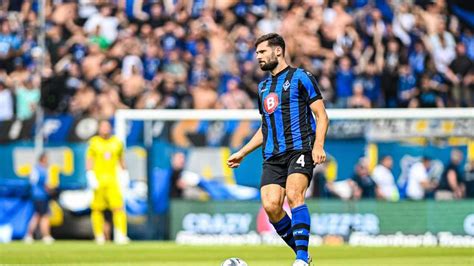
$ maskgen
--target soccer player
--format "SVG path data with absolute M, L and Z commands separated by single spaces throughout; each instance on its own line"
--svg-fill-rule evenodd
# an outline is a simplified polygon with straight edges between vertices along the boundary
M 105 244 L 104 227 L 104 211 L 109 208 L 113 214 L 114 234 L 114 242 L 117 244 L 124 244 L 128 243 L 126 214 L 124 208 L 124 201 L 120 186 L 119 173 L 119 164 L 126 174 L 124 159 L 124 150 L 122 142 L 116 137 L 110 134 L 112 129 L 110 122 L 106 120 L 99 121 L 98 136 L 91 137 L 87 153 L 87 160 L 86 164 L 87 172 L 87 178 L 89 185 L 94 191 L 94 197 L 91 206 L 91 220 L 95 239 L 98 244 Z
M 282 37 L 275 33 L 271 33 L 262 36 L 256 40 L 256 55 L 260 68 L 265 71 L 269 71 L 271 75 L 260 83 L 258 87 L 259 98 L 259 109 L 262 119 L 261 126 L 249 142 L 237 152 L 231 155 L 228 160 L 228 166 L 232 168 L 238 167 L 246 155 L 262 145 L 264 161 L 261 182 L 261 192 L 262 204 L 270 220 L 277 232 L 296 254 L 295 266 L 309 265 L 308 247 L 310 230 L 310 214 L 305 203 L 305 194 L 312 176 L 314 165 L 324 162 L 326 158 L 324 143 L 329 121 L 326 113 L 321 94 L 314 76 L 303 69 L 290 67 L 285 60 L 285 43 Z M 292 218 L 282 209 L 285 195 L 291 208 Z M 314 112 L 317 122 L 312 117 Z
M 48 185 L 49 181 L 48 170 L 48 158 L 45 152 L 39 156 L 38 164 L 34 168 L 30 176 L 31 191 L 34 207 L 34 215 L 30 221 L 27 234 L 23 240 L 27 243 L 32 243 L 34 239 L 33 235 L 38 225 L 39 224 L 43 242 L 49 245 L 55 241 L 51 236 L 50 231 L 49 208 L 49 203 L 53 189 Z

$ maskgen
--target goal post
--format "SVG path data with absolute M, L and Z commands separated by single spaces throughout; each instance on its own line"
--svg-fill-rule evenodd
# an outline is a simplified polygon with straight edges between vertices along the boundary
M 214 109 L 210 110 L 196 110 L 192 109 L 172 110 L 140 109 L 122 109 L 115 112 L 115 133 L 126 145 L 127 125 L 127 121 L 131 120 L 146 121 L 171 121 L 194 120 L 211 120 L 215 121 L 238 120 L 249 120 L 254 121 L 262 118 L 256 109 L 239 110 L 231 110 L 227 109 L 219 110 Z M 326 109 L 330 120 L 395 120 L 400 119 L 404 120 L 425 119 L 465 120 L 467 129 L 471 128 L 469 137 L 474 137 L 474 108 L 428 108 L 424 109 Z

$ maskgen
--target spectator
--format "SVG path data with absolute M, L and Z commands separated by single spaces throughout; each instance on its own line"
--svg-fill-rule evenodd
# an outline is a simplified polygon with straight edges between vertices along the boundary
M 13 97 L 11 91 L 7 88 L 5 83 L 4 80 L 0 79 L 0 121 L 3 121 L 12 119 L 14 115 L 14 108 Z
M 405 46 L 410 46 L 412 41 L 409 33 L 412 31 L 415 26 L 416 20 L 415 15 L 410 11 L 410 7 L 408 3 L 404 2 L 399 4 L 398 8 L 396 9 L 396 13 L 393 22 L 393 31 L 396 37 L 400 39 Z
M 163 13 L 163 9 L 161 5 L 157 3 L 153 3 L 151 6 L 150 11 L 150 24 L 152 27 L 153 28 L 158 28 L 164 26 L 165 24 L 169 19 L 166 14 Z
M 430 192 L 436 188 L 437 183 L 429 179 L 428 172 L 429 167 L 430 169 L 431 161 L 431 157 L 424 156 L 421 161 L 418 162 L 411 166 L 408 174 L 407 195 L 409 199 L 414 200 L 421 200 L 425 198 L 425 193 Z
M 345 6 L 343 1 L 334 1 L 331 8 L 325 8 L 323 15 L 323 27 L 328 37 L 328 39 L 333 41 L 344 32 L 345 26 L 352 23 L 352 17 L 344 10 Z
M 18 87 L 15 91 L 16 99 L 16 117 L 21 120 L 27 120 L 33 117 L 36 111 L 38 104 L 40 100 L 39 77 L 37 76 L 30 76 L 26 81 L 23 86 Z
M 406 64 L 401 64 L 399 68 L 399 74 L 397 87 L 398 107 L 404 108 L 408 107 L 409 103 L 413 100 L 416 94 L 416 77 L 412 74 L 410 65 Z
M 253 104 L 249 97 L 244 91 L 239 88 L 239 81 L 235 79 L 231 79 L 227 81 L 227 91 L 220 96 L 218 106 L 224 109 L 249 109 L 253 108 Z
M 369 99 L 369 98 L 364 95 L 364 89 L 361 82 L 357 82 L 354 84 L 353 95 L 348 98 L 348 102 L 347 107 L 350 108 L 371 108 L 371 103 Z
M 466 100 L 470 98 L 468 94 L 469 94 L 466 81 L 466 77 L 469 72 L 473 67 L 473 64 L 466 54 L 466 50 L 463 43 L 458 43 L 456 46 L 456 57 L 446 69 L 445 75 L 453 85 L 451 92 L 453 102 L 451 105 L 458 107 L 468 105 Z
M 470 159 L 466 164 L 465 169 L 465 178 L 464 182 L 466 190 L 466 198 L 473 199 L 474 197 L 474 159 Z
M 102 71 L 101 66 L 104 60 L 105 60 L 105 56 L 101 51 L 99 46 L 95 43 L 89 43 L 88 46 L 88 50 L 89 52 L 87 56 L 85 56 L 83 61 L 82 62 L 82 73 L 84 74 L 84 78 L 89 82 L 92 82 L 102 74 Z
M 327 165 L 328 165 L 327 161 L 324 163 L 316 166 L 313 173 L 312 181 L 309 186 L 308 189 L 309 196 L 315 198 L 324 198 L 326 195 L 325 190 L 326 192 L 327 173 L 326 175 L 327 169 Z
M 336 107 L 343 108 L 347 107 L 348 100 L 351 95 L 352 97 L 352 92 L 353 84 L 355 77 L 354 72 L 353 72 L 350 59 L 347 57 L 342 57 L 339 62 L 339 67 L 336 73 L 336 87 L 337 89 L 336 94 L 337 98 L 336 103 Z
M 81 85 L 83 86 L 79 88 L 74 96 L 71 100 L 69 104 L 69 111 L 74 115 L 81 115 L 90 113 L 94 103 L 96 99 L 96 94 L 95 94 L 93 89 L 88 86 L 84 85 Z
M 170 198 L 182 198 L 183 196 L 183 191 L 186 187 L 187 186 L 185 182 L 182 177 L 181 178 L 185 165 L 186 161 L 185 154 L 181 152 L 176 152 L 178 153 L 173 154 L 171 162 L 172 169 L 171 178 L 170 194 Z
M 389 155 L 385 155 L 387 156 L 382 156 L 380 161 L 378 165 L 374 169 L 372 173 L 372 178 L 376 184 L 379 192 L 379 198 L 388 201 L 398 201 L 400 197 L 398 189 L 395 183 L 395 179 L 392 172 L 393 162 L 393 158 Z
M 465 196 L 465 187 L 463 183 L 464 179 L 460 168 L 463 158 L 463 153 L 459 150 L 455 149 L 451 151 L 451 158 L 449 163 L 446 167 L 443 173 L 435 194 L 435 200 L 447 200 L 460 199 Z
M 361 158 L 355 167 L 355 172 L 351 179 L 355 182 L 357 189 L 356 188 L 355 199 L 363 198 L 365 199 L 370 198 L 374 198 L 379 194 L 377 189 L 376 184 L 370 175 L 368 168 L 368 163 L 366 158 Z
M 30 177 L 30 181 L 32 188 L 32 198 L 34 206 L 34 214 L 30 221 L 27 233 L 23 240 L 27 243 L 32 243 L 34 240 L 34 233 L 39 224 L 43 242 L 50 244 L 54 242 L 54 240 L 51 236 L 50 230 L 49 211 L 49 203 L 51 195 L 53 191 L 50 185 L 50 179 L 48 167 L 48 156 L 44 153 L 39 156 L 38 163 L 33 170 Z
M 206 80 L 210 78 L 210 74 L 208 70 L 208 64 L 206 58 L 202 55 L 197 55 L 195 58 L 190 71 L 189 79 L 190 79 L 189 83 L 192 87 L 196 85 L 200 82 Z
M 385 99 L 385 107 L 396 107 L 397 91 L 398 69 L 401 59 L 402 53 L 399 42 L 395 39 L 391 39 L 387 42 L 387 46 L 385 50 L 385 54 L 384 58 L 382 78 L 381 82 Z M 377 49 L 382 49 L 380 42 L 377 46 L 380 47 Z
M 196 109 L 212 109 L 216 108 L 216 105 L 218 101 L 218 95 L 211 81 L 202 81 L 195 87 L 191 93 L 191 94 L 193 98 L 193 107 Z
M 474 36 L 472 31 L 473 30 L 468 27 L 466 27 L 461 37 L 461 41 L 464 45 L 466 48 L 468 57 L 472 60 L 474 60 Z
M 353 180 L 349 178 L 350 179 L 341 180 L 337 181 L 333 179 L 334 180 L 326 180 L 326 187 L 329 197 L 333 197 L 344 200 L 357 200 L 361 198 L 361 190 Z
M 414 44 L 414 48 L 412 52 L 410 52 L 409 57 L 409 63 L 411 67 L 413 70 L 414 75 L 417 77 L 421 76 L 425 71 L 426 61 L 428 56 L 423 43 L 421 42 L 417 42 Z
M 9 20 L 5 19 L 0 21 L 0 69 L 4 69 L 8 72 L 12 70 L 11 59 L 12 57 L 16 56 L 21 46 L 21 39 L 19 35 L 12 31 Z
M 142 59 L 143 63 L 144 73 L 144 78 L 149 81 L 153 80 L 156 76 L 156 75 L 160 68 L 162 63 L 160 59 L 162 51 L 161 50 L 157 45 L 153 44 L 148 44 L 146 47 L 145 53 Z
M 277 32 L 280 27 L 281 21 L 276 17 L 274 12 L 273 12 L 269 9 L 267 9 L 264 16 L 257 24 L 258 30 L 259 30 L 261 34 L 265 34 L 273 32 Z
M 364 71 L 360 74 L 358 80 L 357 78 L 356 83 L 358 82 L 362 83 L 364 95 L 369 99 L 371 106 L 379 107 L 384 105 L 380 102 L 381 90 L 380 70 L 375 63 L 368 63 Z
M 417 97 L 412 99 L 409 104 L 409 107 L 414 108 L 433 108 L 437 107 L 439 108 L 444 107 L 443 100 L 440 95 L 441 90 L 440 88 L 440 84 L 433 80 L 431 80 L 428 74 L 423 74 L 420 81 L 420 86 Z
M 183 84 L 187 79 L 187 65 L 180 60 L 180 51 L 176 49 L 169 52 L 169 61 L 164 65 L 163 69 L 165 77 L 165 79 L 171 79 L 179 83 L 179 84 Z
M 321 91 L 325 106 L 331 107 L 334 103 L 335 97 L 334 78 L 333 71 L 333 64 L 331 60 L 326 59 L 323 64 L 321 72 L 318 76 L 318 82 L 320 86 Z
M 51 62 L 52 64 L 56 64 L 61 58 L 65 56 L 68 51 L 67 52 L 67 47 L 66 42 L 67 40 L 64 35 L 64 32 L 62 27 L 58 25 L 54 25 L 47 31 L 46 42 L 46 46 L 48 50 L 48 52 L 51 58 Z
M 131 108 L 135 108 L 135 107 L 140 95 L 145 91 L 145 80 L 140 72 L 140 68 L 136 65 L 132 65 L 131 72 L 129 76 L 123 76 L 121 91 L 121 99 L 125 105 Z
M 25 66 L 24 61 L 21 57 L 17 57 L 13 62 L 14 67 L 13 71 L 9 74 L 9 80 L 10 85 L 14 88 L 19 86 L 23 86 L 27 80 L 32 78 L 32 74 L 30 70 L 28 70 Z
M 455 42 L 454 38 L 450 32 L 446 31 L 446 21 L 440 20 L 437 25 L 436 33 L 434 33 L 424 39 L 425 43 L 433 58 L 435 63 L 436 70 L 440 73 L 446 73 L 448 67 L 452 61 L 455 57 Z
M 109 44 L 113 43 L 117 37 L 118 31 L 119 22 L 118 18 L 112 15 L 112 7 L 106 4 L 100 7 L 100 12 L 89 17 L 89 18 L 84 25 L 85 32 L 92 35 L 97 34 L 97 29 L 99 29 L 99 35 L 105 38 Z

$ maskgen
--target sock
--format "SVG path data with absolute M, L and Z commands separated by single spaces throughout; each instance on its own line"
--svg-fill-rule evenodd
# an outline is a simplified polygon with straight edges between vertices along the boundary
M 273 226 L 282 239 L 286 242 L 289 247 L 290 247 L 296 252 L 295 248 L 296 248 L 292 230 L 292 221 L 291 219 L 285 211 L 285 216 L 279 221 L 275 223 L 272 223 Z
M 91 219 L 92 227 L 94 235 L 95 238 L 102 237 L 104 237 L 104 215 L 102 211 L 94 210 L 92 210 L 91 215 Z
M 122 209 L 118 210 L 114 210 L 113 213 L 113 220 L 114 228 L 116 229 L 125 236 L 127 235 L 127 227 L 126 214 L 124 210 Z
M 295 241 L 296 259 L 299 259 L 308 262 L 308 249 L 310 229 L 310 221 L 311 223 L 309 211 L 306 204 L 302 205 L 292 209 L 292 226 L 294 239 Z

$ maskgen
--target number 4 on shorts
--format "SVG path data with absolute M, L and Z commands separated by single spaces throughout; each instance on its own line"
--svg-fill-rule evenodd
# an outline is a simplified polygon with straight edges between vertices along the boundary
M 305 166 L 304 155 L 303 153 L 297 160 L 296 163 L 301 165 L 301 167 L 304 167 Z

